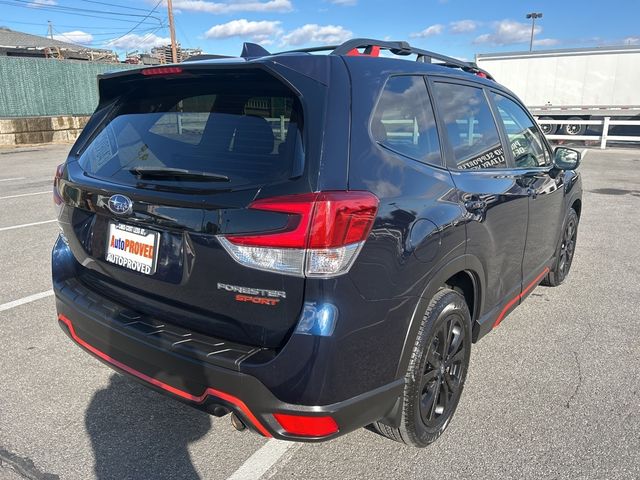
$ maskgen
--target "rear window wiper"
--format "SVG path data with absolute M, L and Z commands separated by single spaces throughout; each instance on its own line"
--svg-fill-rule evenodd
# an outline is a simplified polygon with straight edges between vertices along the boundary
M 140 178 L 171 179 L 175 179 L 197 181 L 210 181 L 227 182 L 230 180 L 228 176 L 214 173 L 184 169 L 167 167 L 136 167 L 129 170 L 129 172 Z

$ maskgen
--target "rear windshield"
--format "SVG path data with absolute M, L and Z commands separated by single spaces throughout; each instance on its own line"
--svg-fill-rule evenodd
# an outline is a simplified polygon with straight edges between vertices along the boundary
M 185 74 L 161 78 L 145 78 L 123 84 L 124 93 L 81 153 L 79 161 L 84 171 L 92 176 L 127 184 L 190 184 L 195 181 L 189 176 L 164 177 L 156 172 L 167 168 L 212 174 L 217 178 L 215 188 L 225 188 L 242 185 L 259 185 L 280 181 L 301 173 L 304 157 L 301 132 L 303 120 L 299 99 L 283 84 L 262 70 L 249 73 L 222 73 L 196 76 Z M 156 174 L 141 177 L 139 172 L 153 170 Z

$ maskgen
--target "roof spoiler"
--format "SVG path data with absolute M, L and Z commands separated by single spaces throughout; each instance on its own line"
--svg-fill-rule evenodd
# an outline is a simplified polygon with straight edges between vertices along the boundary
M 249 42 L 244 42 L 242 50 L 241 57 L 245 58 L 256 57 L 270 56 L 272 54 L 264 48 L 258 44 L 253 43 Z

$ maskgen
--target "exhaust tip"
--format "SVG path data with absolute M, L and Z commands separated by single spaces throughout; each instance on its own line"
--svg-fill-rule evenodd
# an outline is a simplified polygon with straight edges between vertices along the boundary
M 246 425 L 244 423 L 235 413 L 231 413 L 231 423 L 234 428 L 238 431 L 242 431 L 246 429 Z
M 226 407 L 220 406 L 219 405 L 214 407 L 212 408 L 214 409 L 210 410 L 213 415 L 217 417 L 222 417 L 230 413 L 229 409 L 226 408 Z

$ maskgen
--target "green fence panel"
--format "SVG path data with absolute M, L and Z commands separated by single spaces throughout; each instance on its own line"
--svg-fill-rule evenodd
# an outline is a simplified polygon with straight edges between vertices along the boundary
M 0 117 L 54 116 L 59 115 L 90 115 L 98 104 L 97 74 L 124 69 L 137 68 L 137 66 L 124 64 L 111 64 L 82 61 L 0 56 Z

